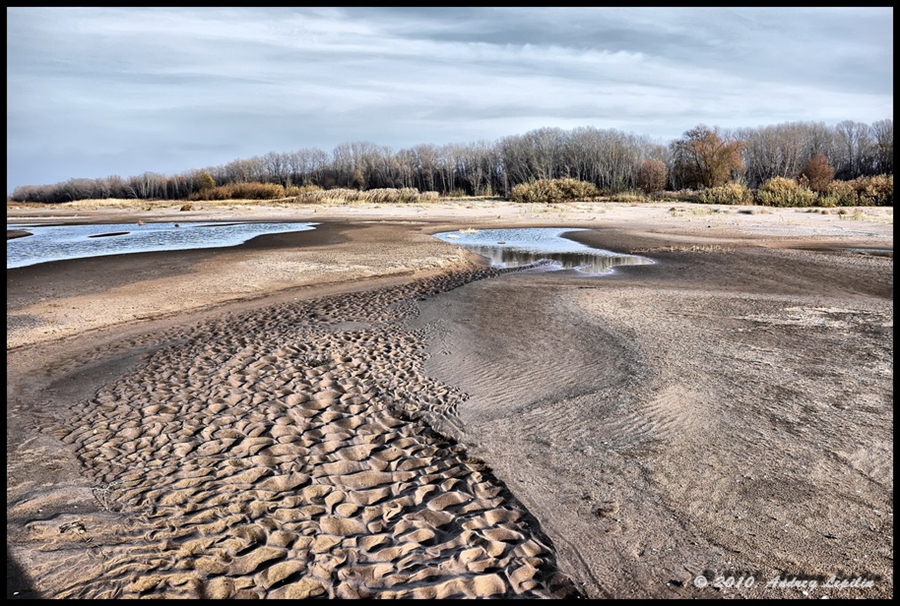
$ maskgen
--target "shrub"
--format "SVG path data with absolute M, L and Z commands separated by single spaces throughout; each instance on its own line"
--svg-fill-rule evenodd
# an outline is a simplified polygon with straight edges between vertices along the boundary
M 893 175 L 860 176 L 850 181 L 832 181 L 820 196 L 819 203 L 823 206 L 831 207 L 838 206 L 893 206 Z
M 232 184 L 231 198 L 236 199 L 265 200 L 279 199 L 285 197 L 285 191 L 283 185 L 271 183 L 247 182 L 249 183 L 238 183 Z
M 611 197 L 613 201 L 624 203 L 644 203 L 650 201 L 650 196 L 639 190 L 631 190 L 612 195 Z
M 659 192 L 658 196 L 661 201 L 667 201 L 693 203 L 701 203 L 701 193 L 699 190 L 689 189 L 683 189 L 676 191 L 669 191 Z
M 858 202 L 857 194 L 851 183 L 844 181 L 832 181 L 826 188 L 824 192 L 819 196 L 819 205 L 824 207 L 847 206 L 856 206 Z
M 234 183 L 205 189 L 191 195 L 188 199 L 192 201 L 205 200 L 222 200 L 237 199 L 266 200 L 277 199 L 285 197 L 285 191 L 283 185 L 267 183 L 251 182 L 249 183 Z
M 732 182 L 721 186 L 708 188 L 700 191 L 697 195 L 697 201 L 706 204 L 739 205 L 753 204 L 753 194 L 745 185 Z
M 432 191 L 421 193 L 415 188 L 380 188 L 364 191 L 340 188 L 325 190 L 318 188 L 304 188 L 303 192 L 293 198 L 292 202 L 301 203 L 331 203 L 344 204 L 356 202 L 373 203 L 411 203 L 437 200 L 439 196 L 438 192 Z
M 311 204 L 322 203 L 344 203 L 358 199 L 359 194 L 358 190 L 338 188 L 327 190 L 319 188 L 305 187 L 301 189 L 301 193 L 291 201 L 298 203 L 307 203 Z
M 195 201 L 226 200 L 229 196 L 225 193 L 231 190 L 225 186 L 220 186 L 218 187 L 207 188 L 192 194 L 188 197 L 188 200 Z
M 296 198 L 309 192 L 322 191 L 321 187 L 314 185 L 303 185 L 301 186 L 291 185 L 285 187 L 284 197 L 289 198 Z
M 563 179 L 542 179 L 529 184 L 519 184 L 513 187 L 510 194 L 510 199 L 515 202 L 532 203 L 553 203 L 594 198 L 599 196 L 600 192 L 594 184 L 569 178 Z
M 782 177 L 773 177 L 764 182 L 758 189 L 756 193 L 757 201 L 761 204 L 767 206 L 790 207 L 806 207 L 815 205 L 817 200 L 815 192 L 800 185 L 794 180 Z
M 599 196 L 600 192 L 594 184 L 587 182 L 569 178 L 552 180 L 552 182 L 558 189 L 563 200 L 580 200 L 592 198 Z
M 468 197 L 466 190 L 462 189 L 454 189 L 442 195 L 442 197 L 449 198 L 464 198 Z
M 859 177 L 849 182 L 855 191 L 860 206 L 892 206 L 893 202 L 893 175 L 876 175 Z
M 533 192 L 533 186 L 524 183 L 513 186 L 510 192 L 510 201 L 525 203 L 528 202 L 536 202 Z
M 379 188 L 357 193 L 355 201 L 362 201 L 372 203 L 410 203 L 418 201 L 419 197 L 419 191 L 415 188 Z
M 215 180 L 208 172 L 204 171 L 198 175 L 197 180 L 197 185 L 201 191 L 209 190 L 215 187 Z

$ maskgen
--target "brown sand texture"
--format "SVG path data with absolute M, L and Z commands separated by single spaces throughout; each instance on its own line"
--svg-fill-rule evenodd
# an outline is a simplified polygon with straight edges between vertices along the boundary
M 29 522 L 29 533 L 43 540 L 45 560 L 32 571 L 45 584 L 46 594 L 61 598 L 409 598 L 560 597 L 577 595 L 570 580 L 557 570 L 551 544 L 527 511 L 481 462 L 468 458 L 461 446 L 431 430 L 429 424 L 452 419 L 462 393 L 423 374 L 425 329 L 408 330 L 403 325 L 416 311 L 414 300 L 499 271 L 481 269 L 419 280 L 403 286 L 288 303 L 171 330 L 127 374 L 80 403 L 72 416 L 78 425 L 57 427 L 53 434 L 76 449 L 99 509 Z M 25 516 L 55 499 L 52 492 L 15 505 L 7 515 Z
M 662 204 L 516 205 L 476 204 L 221 209 L 190 219 L 322 220 L 317 230 L 262 238 L 234 249 L 129 255 L 48 264 L 7 272 L 7 598 L 726 598 L 893 597 L 893 209 L 859 209 L 848 215 L 795 209 L 717 208 Z M 655 264 L 624 267 L 601 277 L 495 269 L 430 234 L 460 227 L 565 226 L 589 228 L 567 236 L 597 248 L 651 256 Z M 30 208 L 20 222 L 184 220 L 179 210 L 83 214 L 61 205 L 36 218 Z M 765 588 L 770 578 L 871 578 L 871 587 L 839 589 Z M 700 586 L 718 575 L 756 578 L 754 587 Z

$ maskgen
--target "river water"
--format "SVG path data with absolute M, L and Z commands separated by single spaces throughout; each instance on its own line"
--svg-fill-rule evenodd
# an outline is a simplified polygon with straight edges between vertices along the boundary
M 7 227 L 28 232 L 32 235 L 7 240 L 7 269 L 23 267 L 52 261 L 133 253 L 237 246 L 259 235 L 312 230 L 318 223 L 187 222 L 175 223 L 63 225 L 16 225 Z M 593 248 L 566 238 L 564 234 L 580 229 L 562 228 L 514 228 L 477 230 L 471 229 L 434 234 L 435 238 L 458 245 L 490 260 L 492 265 L 500 267 L 517 267 L 543 260 L 549 261 L 542 269 L 571 269 L 583 274 L 603 274 L 611 272 L 616 266 L 654 263 L 651 259 L 638 255 L 631 255 Z
M 490 260 L 491 264 L 498 267 L 517 267 L 545 260 L 552 262 L 546 267 L 553 269 L 570 269 L 585 274 L 604 274 L 612 272 L 615 266 L 653 264 L 653 260 L 643 256 L 618 253 L 609 250 L 593 248 L 566 238 L 563 234 L 583 230 L 576 228 L 507 228 L 503 229 L 464 230 L 438 233 L 433 235 L 444 241 L 458 245 Z
M 319 224 L 315 223 L 190 222 L 186 223 L 106 224 L 76 225 L 8 225 L 8 229 L 14 229 L 28 232 L 32 235 L 7 240 L 7 269 L 22 267 L 53 261 L 123 254 L 172 250 L 183 250 L 237 246 L 259 235 L 312 230 Z

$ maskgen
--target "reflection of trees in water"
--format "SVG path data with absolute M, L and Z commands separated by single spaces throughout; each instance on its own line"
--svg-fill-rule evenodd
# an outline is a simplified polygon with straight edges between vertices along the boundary
M 490 260 L 492 264 L 513 267 L 530 264 L 543 259 L 549 259 L 559 264 L 563 269 L 577 269 L 586 273 L 608 273 L 614 266 L 649 264 L 653 261 L 645 257 L 630 255 L 620 255 L 598 254 L 587 252 L 540 252 L 497 246 L 488 246 L 466 245 L 467 249 Z

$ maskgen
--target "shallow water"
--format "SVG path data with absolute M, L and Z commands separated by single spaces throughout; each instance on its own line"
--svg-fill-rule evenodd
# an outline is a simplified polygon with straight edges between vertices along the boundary
M 491 264 L 498 267 L 517 267 L 548 259 L 551 269 L 570 269 L 587 274 L 604 274 L 612 272 L 615 266 L 653 264 L 653 260 L 643 256 L 618 253 L 609 250 L 593 248 L 563 237 L 564 233 L 584 230 L 577 228 L 511 228 L 505 229 L 464 230 L 438 233 L 433 235 L 444 241 L 458 245 L 490 260 Z
M 172 250 L 183 250 L 237 246 L 255 237 L 266 234 L 314 230 L 317 223 L 229 223 L 213 222 L 207 223 L 189 222 L 184 223 L 110 224 L 76 225 L 8 225 L 8 229 L 28 231 L 31 235 L 7 240 L 7 269 L 22 267 L 53 261 L 123 254 Z

